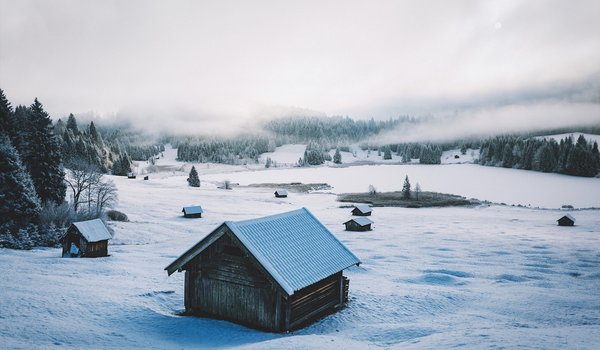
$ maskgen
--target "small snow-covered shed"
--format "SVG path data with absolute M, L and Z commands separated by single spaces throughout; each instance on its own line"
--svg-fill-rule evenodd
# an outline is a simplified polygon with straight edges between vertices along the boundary
M 352 215 L 359 216 L 370 216 L 372 212 L 372 208 L 365 204 L 359 204 L 355 205 L 353 210 L 352 211 Z
M 573 226 L 575 222 L 575 218 L 569 214 L 564 215 L 564 216 L 557 220 L 559 226 Z
M 104 223 L 98 218 L 93 220 L 75 222 L 69 227 L 67 231 L 60 239 L 62 246 L 62 253 L 63 257 L 97 257 L 108 256 L 108 240 L 112 238 L 110 233 Z
M 183 207 L 182 212 L 184 213 L 184 217 L 189 218 L 200 218 L 202 217 L 203 209 L 201 206 L 197 205 L 193 206 L 191 206 Z
M 288 194 L 287 190 L 281 189 L 279 189 L 274 192 L 275 197 L 280 198 L 285 198 L 289 195 Z
M 372 229 L 370 225 L 374 222 L 365 217 L 357 217 L 359 218 L 354 218 L 345 222 L 344 224 L 346 228 L 347 231 L 369 231 Z
M 136 174 L 132 172 L 129 172 L 127 175 L 128 179 L 136 179 Z
M 184 298 L 186 311 L 192 314 L 228 320 L 255 328 L 278 332 L 299 328 L 347 304 L 349 280 L 343 276 L 343 270 L 351 266 L 360 264 L 360 260 L 352 253 L 316 218 L 305 207 L 298 210 L 250 220 L 238 221 L 226 221 L 165 268 L 169 275 L 177 271 L 185 270 Z

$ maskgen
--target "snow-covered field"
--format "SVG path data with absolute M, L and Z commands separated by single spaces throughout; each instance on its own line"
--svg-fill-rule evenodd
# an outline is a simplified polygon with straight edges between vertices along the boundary
M 468 164 L 428 165 L 411 164 L 409 165 L 368 165 L 339 168 L 323 167 L 278 169 L 270 171 L 250 171 L 231 173 L 217 173 L 201 176 L 205 180 L 218 182 L 226 178 L 242 185 L 254 183 L 281 183 L 290 182 L 319 183 L 324 182 L 332 185 L 334 193 L 355 192 L 366 192 L 370 183 L 380 191 L 401 191 L 405 176 L 408 176 L 413 185 L 418 182 L 423 190 L 454 194 L 499 203 L 547 208 L 559 208 L 563 205 L 571 205 L 578 208 L 600 207 L 600 178 L 585 178 L 513 169 L 509 169 Z
M 334 186 L 333 192 L 365 191 L 370 182 L 382 190 L 400 190 L 405 173 L 426 190 L 436 190 L 496 201 L 517 196 L 516 202 L 554 208 L 562 204 L 600 207 L 600 180 L 469 165 L 384 165 L 341 168 L 281 169 L 251 172 L 223 166 L 199 166 L 202 188 L 187 187 L 186 175 L 166 151 L 164 164 L 173 163 L 173 167 L 146 180 L 112 177 L 119 189 L 120 202 L 117 209 L 128 214 L 130 223 L 110 223 L 116 234 L 109 247 L 110 257 L 94 259 L 62 259 L 59 249 L 35 249 L 31 251 L 0 250 L 0 348 L 166 348 L 306 349 L 323 348 L 362 349 L 399 348 L 478 348 L 595 349 L 600 342 L 600 210 L 575 210 L 570 213 L 578 219 L 575 227 L 557 227 L 556 220 L 566 212 L 555 209 L 536 209 L 501 206 L 427 209 L 375 208 L 373 232 L 344 232 L 342 223 L 349 218 L 349 209 L 340 207 L 333 193 L 290 194 L 286 199 L 275 199 L 270 188 L 237 187 L 230 191 L 215 188 L 224 178 L 243 184 L 262 182 L 328 182 Z M 350 280 L 350 302 L 348 307 L 304 329 L 287 334 L 264 333 L 223 321 L 176 315 L 183 309 L 183 273 L 168 277 L 163 268 L 224 220 L 239 220 L 291 210 L 306 206 L 363 261 L 363 265 L 345 271 Z M 182 219 L 180 209 L 186 204 L 201 204 L 206 211 L 202 219 Z

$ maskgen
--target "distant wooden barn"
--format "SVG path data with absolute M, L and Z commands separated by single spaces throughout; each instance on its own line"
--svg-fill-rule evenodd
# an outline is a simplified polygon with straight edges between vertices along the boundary
M 203 209 L 201 206 L 197 205 L 198 206 L 192 206 L 184 207 L 182 210 L 183 214 L 184 212 L 184 217 L 189 218 L 200 218 L 202 217 Z
M 128 179 L 136 179 L 136 177 L 135 173 L 131 172 L 130 171 L 127 175 Z
M 275 197 L 280 198 L 286 198 L 288 196 L 288 192 L 285 190 L 279 189 L 274 192 Z
M 351 213 L 356 216 L 370 216 L 372 212 L 372 208 L 365 204 L 358 204 L 354 206 L 354 208 Z
M 226 221 L 164 269 L 170 274 L 185 269 L 185 308 L 188 313 L 232 321 L 255 328 L 276 332 L 281 332 L 299 328 L 343 306 L 348 300 L 349 280 L 343 276 L 343 270 L 361 262 L 335 236 L 306 209 L 298 210 L 251 220 L 233 222 Z
M 557 220 L 559 226 L 573 226 L 575 222 L 575 218 L 569 214 L 564 215 L 564 216 Z
M 345 222 L 344 224 L 347 231 L 369 231 L 372 229 L 371 226 L 374 222 L 365 217 L 360 217 L 358 218 L 354 218 Z
M 108 256 L 108 240 L 112 238 L 110 233 L 104 223 L 98 219 L 79 222 L 75 222 L 69 227 L 67 231 L 60 239 L 62 246 L 62 253 L 63 257 L 97 257 Z

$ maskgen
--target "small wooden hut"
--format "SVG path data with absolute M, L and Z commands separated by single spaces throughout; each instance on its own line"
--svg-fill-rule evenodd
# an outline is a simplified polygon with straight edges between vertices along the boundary
M 131 172 L 130 171 L 127 175 L 128 179 L 136 179 L 136 177 L 135 173 Z
M 356 216 L 370 216 L 372 213 L 372 208 L 365 204 L 358 204 L 354 206 L 354 208 L 351 213 Z
M 185 308 L 188 313 L 232 321 L 255 328 L 276 332 L 281 332 L 299 328 L 343 306 L 348 300 L 349 280 L 343 276 L 343 270 L 351 266 L 360 264 L 359 259 L 353 254 L 322 224 L 307 209 L 303 209 L 257 219 L 233 222 L 226 221 L 165 268 L 170 275 L 176 271 L 185 270 Z
M 575 218 L 569 214 L 564 215 L 564 216 L 557 220 L 559 226 L 574 226 L 575 220 Z
M 183 208 L 182 211 L 184 213 L 184 217 L 187 218 L 201 218 L 202 216 L 203 210 L 201 206 L 197 205 L 193 206 L 188 206 Z
M 276 198 L 285 198 L 289 195 L 288 194 L 287 190 L 281 189 L 279 189 L 275 191 L 274 194 Z
M 79 222 L 74 222 L 60 239 L 62 246 L 62 253 L 63 257 L 99 257 L 108 256 L 108 240 L 112 238 L 110 233 L 104 223 L 98 219 Z
M 149 180 L 149 176 L 144 176 L 143 180 L 144 179 L 145 180 Z
M 344 224 L 346 228 L 347 231 L 369 231 L 372 229 L 370 225 L 374 222 L 365 217 L 357 217 L 359 218 L 354 218 L 345 222 Z

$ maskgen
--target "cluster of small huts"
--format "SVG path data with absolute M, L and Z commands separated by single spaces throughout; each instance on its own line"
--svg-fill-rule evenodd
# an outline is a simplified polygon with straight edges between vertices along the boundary
M 368 231 L 373 230 L 371 226 L 374 222 L 365 216 L 371 216 L 372 212 L 373 211 L 371 207 L 365 204 L 358 204 L 354 206 L 351 212 L 352 215 L 357 217 L 344 222 L 345 228 L 348 231 Z
M 306 208 L 249 220 L 223 222 L 166 267 L 168 275 L 184 271 L 184 306 L 187 314 L 204 316 L 227 320 L 251 327 L 274 332 L 290 331 L 304 326 L 327 314 L 339 309 L 348 303 L 349 279 L 342 274 L 344 270 L 362 262 L 346 247 Z M 95 257 L 108 256 L 108 242 L 112 235 L 100 219 L 73 223 L 61 239 L 63 257 Z M 357 203 L 350 213 L 355 217 L 343 223 L 348 231 L 369 231 L 373 222 L 368 218 L 374 210 L 367 205 Z M 193 205 L 182 208 L 184 218 L 201 218 L 204 211 L 200 205 Z M 572 226 L 576 220 L 569 213 L 558 220 L 560 226 Z M 277 198 L 287 198 L 287 190 L 278 190 L 274 193 Z

